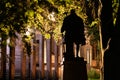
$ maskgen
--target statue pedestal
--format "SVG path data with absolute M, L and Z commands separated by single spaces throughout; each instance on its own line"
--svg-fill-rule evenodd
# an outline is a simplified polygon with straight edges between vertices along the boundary
M 86 65 L 86 61 L 84 61 L 84 58 L 80 58 L 70 61 L 65 61 L 64 64 L 63 79 L 64 80 L 88 80 L 87 73 Z

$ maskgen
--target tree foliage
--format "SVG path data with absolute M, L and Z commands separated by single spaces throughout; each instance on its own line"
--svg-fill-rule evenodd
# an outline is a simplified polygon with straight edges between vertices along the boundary
M 24 14 L 26 12 L 26 8 L 25 5 L 26 7 L 25 1 L 10 0 L 3 0 L 5 1 L 0 1 L 0 5 L 3 7 L 0 7 L 0 32 L 1 36 L 7 37 L 10 36 L 8 37 L 13 36 L 15 36 L 15 32 L 19 32 L 20 33 L 23 29 L 24 31 L 24 27 L 23 24 L 26 23 L 27 19 Z
M 114 18 L 113 22 L 115 26 L 117 14 L 119 5 L 119 0 L 112 0 L 112 5 L 113 11 L 112 15 L 113 13 L 113 20 Z
M 30 27 L 28 28 L 38 29 L 46 38 L 50 38 L 50 34 L 53 34 L 55 39 L 57 40 L 59 38 L 60 34 L 60 30 L 62 23 L 63 20 L 65 16 L 67 16 L 72 8 L 76 9 L 78 15 L 82 17 L 85 23 L 85 24 L 89 24 L 89 33 L 92 34 L 96 34 L 96 30 L 97 30 L 96 25 L 98 21 L 97 16 L 98 0 L 94 1 L 95 0 L 85 1 L 79 0 L 81 1 L 76 0 L 72 1 L 74 0 L 31 0 L 33 1 L 27 0 L 23 1 L 19 0 L 3 0 L 5 1 L 0 1 L 0 5 L 3 7 L 0 7 L 0 29 L 1 35 L 8 36 L 15 35 L 15 32 L 17 32 L 25 34 L 27 28 Z M 113 0 L 113 6 L 112 4 L 113 10 L 114 23 L 116 20 L 116 15 L 118 7 L 118 0 Z M 55 20 L 54 21 L 48 16 L 50 16 L 52 15 Z M 95 40 L 100 38 L 95 37 L 97 38 Z M 98 31 L 97 33 L 99 34 Z M 94 27 L 95 29 L 93 29 Z M 98 36 L 97 34 L 96 36 Z
M 29 26 L 29 28 L 30 28 L 39 30 L 46 38 L 50 38 L 51 33 L 57 41 L 58 37 L 59 39 L 60 33 L 60 28 L 62 24 L 62 22 L 65 16 L 69 14 L 69 12 L 72 8 L 76 9 L 77 12 L 79 16 L 81 16 L 84 20 L 87 17 L 85 13 L 83 4 L 81 3 L 77 0 L 44 0 L 31 0 L 33 1 L 27 0 L 23 1 L 19 0 L 3 0 L 5 1 L 0 1 L 0 5 L 3 7 L 0 7 L 0 30 L 2 35 L 11 36 L 15 35 L 15 32 L 19 32 L 20 33 L 25 34 L 25 33 Z M 54 19 L 54 20 L 52 19 L 53 17 Z

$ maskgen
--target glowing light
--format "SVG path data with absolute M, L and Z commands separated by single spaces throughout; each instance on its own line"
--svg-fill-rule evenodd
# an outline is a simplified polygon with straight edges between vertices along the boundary
M 55 13 L 53 11 L 52 13 L 48 15 L 49 20 L 53 21 L 54 23 L 55 19 L 55 16 L 54 18 Z

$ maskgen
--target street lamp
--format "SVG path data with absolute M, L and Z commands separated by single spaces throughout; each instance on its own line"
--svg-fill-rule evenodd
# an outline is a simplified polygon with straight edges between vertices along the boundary
M 49 35 L 50 33 L 50 35 L 52 39 L 53 30 L 55 29 L 54 26 L 56 20 L 55 19 L 55 12 L 51 12 L 48 16 L 48 19 L 52 22 L 49 22 L 53 24 L 50 25 Z
M 33 25 L 31 29 L 29 26 L 27 30 L 29 31 L 25 32 L 30 35 L 28 36 L 30 40 L 29 39 L 30 45 L 30 49 L 32 47 L 31 51 L 32 50 L 29 54 L 28 52 L 29 60 L 29 72 L 31 69 L 31 63 L 30 65 L 31 58 L 30 57 L 32 52 L 33 54 L 32 58 L 33 56 L 32 61 L 34 61 L 32 65 L 32 77 L 29 78 L 34 79 L 36 78 L 36 52 L 37 54 L 36 47 L 36 29 Z M 33 42 L 30 41 L 31 39 L 32 41 Z M 30 76 L 30 71 L 29 74 Z M 32 43 L 32 44 L 31 45 L 31 43 Z
M 26 36 L 25 39 L 26 37 L 25 44 L 26 48 L 28 57 L 29 58 L 28 61 L 29 61 L 28 64 L 28 70 L 29 68 L 28 72 L 28 76 L 29 80 L 31 80 L 31 52 L 32 54 L 31 47 L 31 37 L 30 39 L 32 32 L 32 28 L 31 30 L 28 26 L 25 36 Z
M 55 17 L 55 12 L 53 12 L 48 15 L 48 19 L 54 22 L 55 22 L 55 18 L 54 15 Z
M 48 15 L 49 22 L 49 26 L 50 28 L 48 32 L 50 35 L 50 52 L 48 54 L 47 60 L 49 64 L 47 65 L 48 71 L 48 75 L 49 73 L 48 80 L 50 78 L 51 80 L 52 76 L 52 69 L 56 67 L 53 67 L 52 64 L 52 58 L 51 60 L 52 56 L 52 53 L 51 55 L 52 49 L 52 39 L 54 27 L 55 17 L 54 18 L 55 14 L 56 13 L 52 12 Z

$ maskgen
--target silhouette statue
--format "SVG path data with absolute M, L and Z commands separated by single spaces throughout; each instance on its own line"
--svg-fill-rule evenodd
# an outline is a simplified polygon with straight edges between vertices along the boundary
M 81 18 L 76 14 L 74 9 L 72 9 L 70 13 L 70 15 L 66 16 L 64 19 L 63 24 L 61 28 L 61 33 L 65 32 L 65 36 L 63 37 L 65 37 L 64 42 L 65 40 L 64 44 L 66 44 L 66 51 L 64 55 L 66 61 L 67 60 L 71 60 L 75 58 L 73 50 L 73 44 L 75 43 L 77 47 L 76 48 L 77 51 L 76 52 L 77 58 L 78 56 L 79 46 L 80 44 L 85 45 L 85 42 L 86 38 L 85 40 L 84 29 L 84 24 L 82 18 Z

